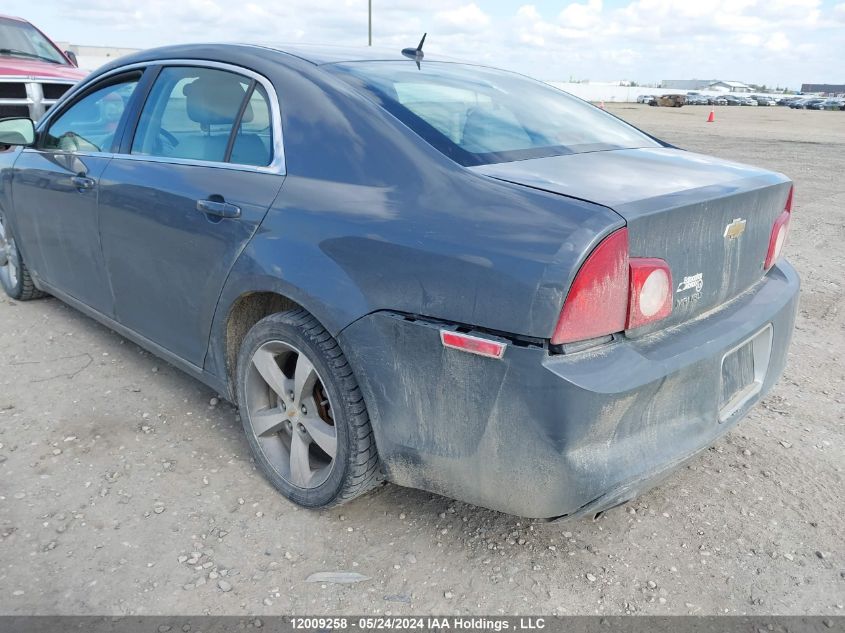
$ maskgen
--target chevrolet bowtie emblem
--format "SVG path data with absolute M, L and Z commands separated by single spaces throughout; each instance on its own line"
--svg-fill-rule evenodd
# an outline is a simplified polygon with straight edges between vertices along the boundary
M 724 236 L 727 239 L 736 239 L 745 231 L 746 223 L 746 219 L 736 218 L 725 227 Z

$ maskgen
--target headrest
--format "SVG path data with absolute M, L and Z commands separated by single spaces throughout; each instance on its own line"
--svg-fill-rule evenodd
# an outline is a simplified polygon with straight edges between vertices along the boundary
M 183 87 L 183 93 L 186 97 L 187 107 L 187 114 L 190 119 L 204 127 L 211 125 L 232 125 L 235 121 L 245 94 L 245 88 L 235 76 L 216 72 L 212 75 L 202 75 L 197 79 Z M 253 112 L 250 104 L 247 105 L 243 115 L 242 122 L 250 122 L 253 118 Z
M 531 139 L 527 132 L 517 123 L 509 118 L 506 113 L 498 114 L 496 107 L 478 106 L 471 109 L 468 113 L 464 124 L 461 145 L 466 150 L 475 153 L 486 153 L 494 151 L 501 151 L 506 148 L 518 149 L 531 147 Z

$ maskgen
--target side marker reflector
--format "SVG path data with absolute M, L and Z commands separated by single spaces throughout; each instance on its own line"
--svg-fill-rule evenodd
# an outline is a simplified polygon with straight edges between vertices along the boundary
M 506 344 L 462 333 L 445 330 L 441 330 L 440 333 L 442 344 L 446 347 L 490 358 L 501 359 L 507 346 Z

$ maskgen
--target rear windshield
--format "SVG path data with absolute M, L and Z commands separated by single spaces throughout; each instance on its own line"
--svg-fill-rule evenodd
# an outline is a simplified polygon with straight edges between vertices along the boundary
M 365 93 L 403 122 L 430 144 L 460 164 L 468 166 L 593 151 L 660 146 L 655 140 L 602 110 L 553 87 L 517 74 L 475 66 L 438 62 L 423 62 L 420 70 L 410 61 L 351 62 L 324 66 Z

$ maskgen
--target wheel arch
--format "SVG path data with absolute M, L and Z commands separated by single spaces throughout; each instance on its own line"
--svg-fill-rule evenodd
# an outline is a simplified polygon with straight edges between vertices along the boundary
M 231 279 L 224 288 L 217 306 L 211 329 L 209 343 L 204 363 L 204 370 L 221 378 L 227 386 L 229 400 L 236 401 L 236 379 L 237 357 L 241 344 L 249 330 L 259 321 L 269 315 L 299 308 L 306 309 L 334 338 L 349 321 L 343 312 L 332 308 L 328 303 L 279 278 L 263 277 Z M 336 301 L 342 301 L 343 297 L 337 297 Z
M 228 309 L 223 333 L 225 349 L 224 363 L 226 383 L 233 398 L 237 396 L 235 388 L 238 354 L 243 341 L 250 329 L 262 319 L 273 314 L 303 307 L 299 303 L 280 293 L 271 291 L 261 291 L 257 292 L 247 292 L 239 296 Z

